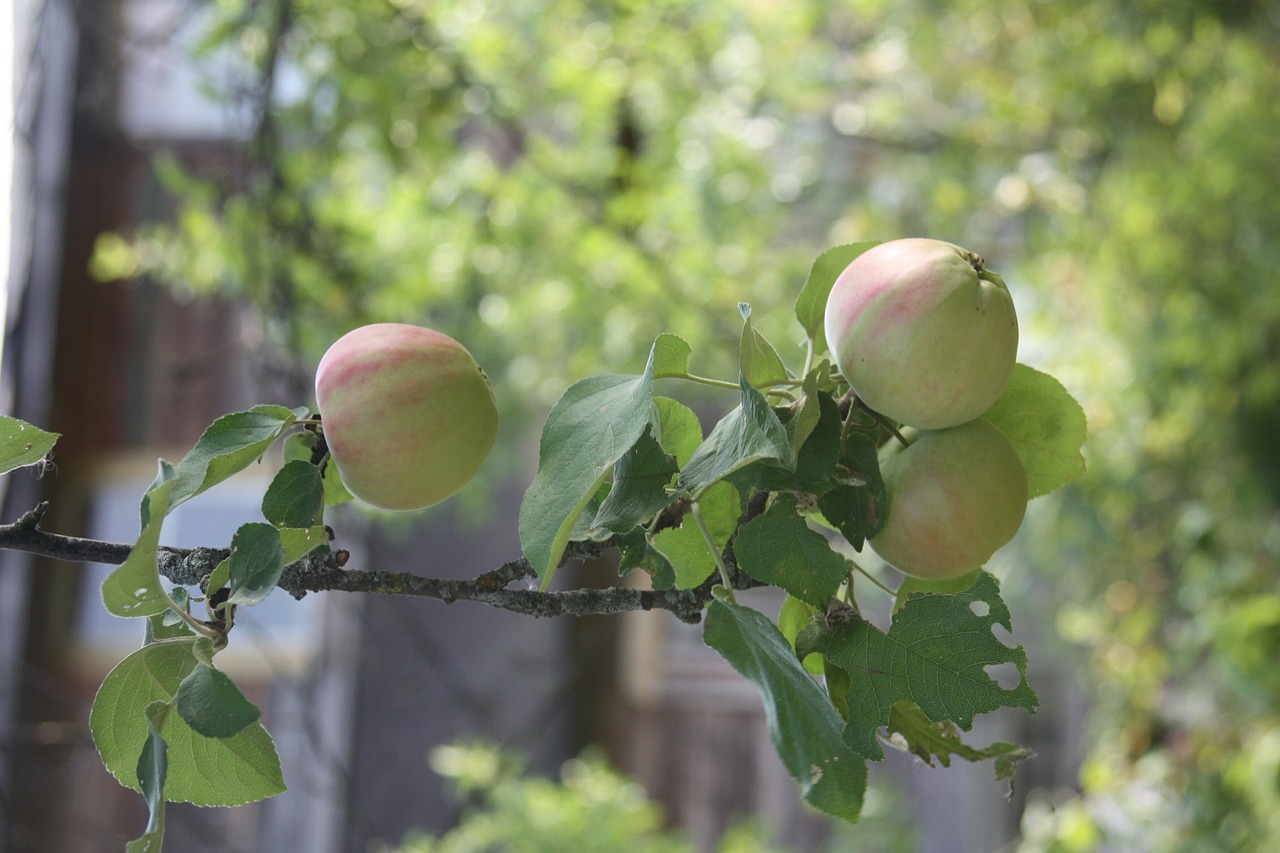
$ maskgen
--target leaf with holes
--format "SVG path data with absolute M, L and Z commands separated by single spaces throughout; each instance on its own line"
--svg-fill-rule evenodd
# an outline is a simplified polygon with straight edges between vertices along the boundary
M 948 720 L 933 722 L 917 705 L 904 701 L 895 704 L 890 713 L 888 732 L 901 738 L 907 750 L 932 766 L 935 759 L 945 767 L 949 767 L 953 756 L 972 762 L 991 760 L 997 780 L 1009 781 L 1008 794 L 1013 794 L 1013 776 L 1018 764 L 1034 755 L 1031 750 L 1016 744 L 1004 742 L 995 742 L 983 748 L 976 748 L 963 742 L 954 723 Z
M 1017 707 L 1033 712 L 1039 702 L 1026 680 L 1027 655 L 1021 646 L 1010 648 L 999 641 L 991 630 L 997 625 L 1010 629 L 1010 613 L 999 595 L 996 579 L 984 572 L 969 590 L 956 594 L 926 594 L 913 596 L 894 614 L 888 634 L 857 617 L 831 628 L 811 650 L 823 651 L 830 661 L 850 673 L 848 704 L 852 714 L 844 738 L 864 757 L 880 760 L 884 754 L 876 736 L 879 727 L 888 725 L 893 705 L 904 700 L 916 703 L 932 722 L 951 721 L 967 732 L 975 716 L 1002 707 Z M 986 668 L 1012 663 L 1020 678 L 1016 687 L 1004 688 L 991 677 Z

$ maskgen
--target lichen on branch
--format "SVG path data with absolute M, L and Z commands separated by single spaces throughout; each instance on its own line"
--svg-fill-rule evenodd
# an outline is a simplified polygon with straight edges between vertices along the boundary
M 353 570 L 345 568 L 345 551 L 311 555 L 286 567 L 277 585 L 298 600 L 309 593 L 332 591 L 427 597 L 450 603 L 468 600 L 535 617 L 604 615 L 623 612 L 658 609 L 669 611 L 686 623 L 697 624 L 710 594 L 710 584 L 691 590 L 646 590 L 621 587 L 551 591 L 511 587 L 513 583 L 537 577 L 526 559 L 520 557 L 469 580 L 435 578 L 405 571 Z M 43 502 L 11 524 L 0 525 L 0 549 L 26 552 L 65 562 L 121 564 L 128 558 L 132 545 L 52 533 L 39 526 L 49 506 Z M 215 567 L 229 555 L 229 548 L 181 548 L 162 546 L 156 550 L 158 572 L 174 584 L 201 587 Z M 608 543 L 584 543 L 566 553 L 566 560 L 598 557 L 611 547 Z

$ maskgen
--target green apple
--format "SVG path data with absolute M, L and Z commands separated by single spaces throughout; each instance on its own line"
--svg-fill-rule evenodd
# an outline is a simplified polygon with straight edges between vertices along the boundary
M 839 276 L 831 291 L 824 314 L 825 333 L 835 361 L 856 394 L 868 407 L 902 424 L 924 429 L 938 429 L 958 425 L 977 418 L 995 402 L 1009 381 L 1016 358 L 1019 328 L 1012 299 L 1001 277 L 985 269 L 981 257 L 950 243 L 924 238 L 908 238 L 881 243 L 855 258 Z
M 452 337 L 431 329 L 407 324 L 383 323 L 363 326 L 344 335 L 327 350 L 316 370 L 315 390 L 325 441 L 344 484 L 353 495 L 375 507 L 391 510 L 414 510 L 431 506 L 452 495 L 474 477 L 496 440 L 498 416 L 491 384 L 470 353 Z
M 888 497 L 888 514 L 883 528 L 869 542 L 878 555 L 903 573 L 928 580 L 953 579 L 982 567 L 995 552 L 1011 540 L 1022 523 L 1028 499 L 1027 475 L 1020 459 L 1008 438 L 988 421 L 978 419 L 956 427 L 920 431 L 908 447 L 884 456 L 880 466 Z

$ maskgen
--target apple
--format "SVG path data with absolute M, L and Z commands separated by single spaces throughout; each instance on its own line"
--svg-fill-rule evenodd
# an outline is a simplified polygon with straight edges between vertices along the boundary
M 881 470 L 888 498 L 888 514 L 882 529 L 869 541 L 875 551 L 888 563 L 908 575 L 931 580 L 953 579 L 982 567 L 995 552 L 1011 540 L 1021 525 L 1029 496 L 1026 471 L 1010 440 L 990 422 L 980 419 L 942 430 L 921 430 L 907 447 L 882 457 Z
M 996 401 L 1009 381 L 1016 358 L 1019 326 L 1011 296 L 1000 277 L 986 269 L 980 256 L 952 244 L 927 238 L 908 238 L 881 243 L 858 256 L 840 273 L 830 293 L 824 316 L 825 334 L 836 363 L 857 396 L 871 409 L 900 423 L 922 429 L 942 429 L 976 419 Z
M 433 505 L 452 495 L 473 478 L 493 446 L 497 431 L 497 411 L 490 381 L 466 348 L 446 334 L 424 327 L 396 322 L 365 325 L 344 335 L 329 348 L 317 366 L 315 388 L 323 432 L 332 460 L 349 492 L 372 506 L 390 510 L 415 510 Z

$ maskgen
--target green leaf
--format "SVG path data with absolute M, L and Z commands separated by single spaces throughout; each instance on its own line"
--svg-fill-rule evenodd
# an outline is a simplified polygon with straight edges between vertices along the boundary
M 652 547 L 662 554 L 673 568 L 675 575 L 675 587 L 679 589 L 696 588 L 716 570 L 715 556 L 691 514 L 686 514 L 680 527 L 662 530 L 652 537 Z M 698 505 L 717 553 L 722 552 L 732 537 L 741 513 L 741 498 L 732 483 L 720 482 L 707 489 L 698 500 Z
M 286 437 L 282 444 L 282 453 L 284 462 L 299 461 L 310 462 L 315 448 L 318 444 L 319 438 L 316 433 L 310 430 L 302 430 L 293 433 Z
M 285 791 L 279 759 L 270 737 L 260 723 L 254 723 L 229 739 L 207 738 L 193 731 L 180 714 L 170 714 L 159 731 L 169 749 L 164 797 L 171 801 L 185 801 L 201 806 L 232 806 L 256 801 Z M 146 710 L 153 702 L 172 703 L 181 683 L 199 663 L 193 653 L 194 639 L 161 641 L 136 650 L 114 667 L 97 692 L 90 714 L 90 729 L 105 767 L 124 786 L 140 791 L 136 770 L 139 753 L 150 732 Z
M 194 638 L 195 634 L 191 627 L 170 608 L 146 618 L 144 636 L 144 645 L 164 640 L 182 638 Z M 179 588 L 172 591 L 177 592 Z
M 158 701 L 150 704 L 145 710 L 149 732 L 136 768 L 139 788 L 147 803 L 149 816 L 147 825 L 142 836 L 129 842 L 126 846 L 126 853 L 161 853 L 164 833 L 164 817 L 165 805 L 164 788 L 167 769 L 167 745 L 159 733 L 173 706 L 167 703 Z
M 778 754 L 797 783 L 806 802 L 825 813 L 850 822 L 858 820 L 866 785 L 867 770 L 864 761 L 842 740 L 843 721 L 816 682 L 796 658 L 790 643 L 766 617 L 751 609 L 717 599 L 709 605 L 703 640 L 757 687 L 764 706 L 768 731 Z
M 292 410 L 278 405 L 258 405 L 247 411 L 224 415 L 213 422 L 204 432 L 196 444 L 179 463 L 176 470 L 178 483 L 175 487 L 171 509 L 252 465 L 278 437 L 302 415 L 306 414 L 306 409 Z
M 765 459 L 777 462 L 786 468 L 794 468 L 795 460 L 792 444 L 785 428 L 762 395 L 740 378 L 741 404 L 718 422 L 681 471 L 679 482 L 682 489 L 696 496 L 713 484 L 755 461 Z
M 957 594 L 969 590 L 982 575 L 982 570 L 978 569 L 959 577 L 946 580 L 926 580 L 906 575 L 898 588 L 895 600 L 895 610 L 899 609 L 907 603 L 914 594 Z
M 264 517 L 276 527 L 307 528 L 316 523 L 324 505 L 324 487 L 320 470 L 308 461 L 294 460 L 284 464 L 274 477 L 263 498 L 262 509 Z
M 689 360 L 691 353 L 691 347 L 685 340 L 673 334 L 663 333 L 656 338 L 652 348 L 652 375 L 654 379 L 667 378 L 685 378 L 689 376 Z
M 807 281 L 797 297 L 794 307 L 795 314 L 807 337 L 815 342 L 815 350 L 820 353 L 829 349 L 825 340 L 824 321 L 826 304 L 835 281 L 852 260 L 865 251 L 878 244 L 880 240 L 839 245 L 824 252 L 814 261 Z
M 1014 773 L 1018 764 L 1034 755 L 1032 751 L 1016 744 L 997 742 L 983 748 L 975 748 L 963 742 L 955 725 L 949 720 L 934 722 L 915 704 L 904 701 L 895 704 L 891 710 L 888 726 L 889 735 L 899 735 L 908 751 L 922 759 L 932 767 L 935 758 L 946 768 L 954 755 L 971 762 L 992 760 L 997 780 L 1007 780 L 1009 784 L 1008 794 L 1012 795 Z
M 142 498 L 141 514 L 145 521 L 138 538 L 124 563 L 114 570 L 104 579 L 101 589 L 104 606 L 113 615 L 125 617 L 141 617 L 162 613 L 169 608 L 169 600 L 161 583 L 156 560 L 157 549 L 163 521 L 170 504 L 170 497 L 176 481 L 171 479 L 172 468 L 162 461 L 156 482 Z
M 228 584 L 230 576 L 230 558 L 225 558 L 219 562 L 211 572 L 207 584 L 207 589 L 210 595 Z
M 797 636 L 803 627 L 812 620 L 819 610 L 806 602 L 788 593 L 785 597 L 778 616 L 778 628 L 794 649 Z M 803 664 L 808 671 L 815 675 L 823 675 L 825 666 L 823 657 L 819 654 L 807 654 L 803 660 Z
M 832 476 L 841 451 L 841 437 L 842 427 L 838 406 L 828 394 L 820 393 L 815 396 L 807 396 L 799 412 L 784 424 L 794 445 L 798 448 L 794 469 L 789 469 L 769 460 L 758 461 L 729 476 L 744 494 L 754 489 L 769 491 L 790 491 L 818 495 L 824 494 L 837 486 Z
M 739 369 L 747 384 L 757 387 L 765 387 L 788 381 L 790 377 L 780 356 L 774 346 L 752 325 L 750 304 L 743 302 L 738 306 L 744 321 L 739 344 Z
M 247 700 L 232 680 L 223 672 L 203 662 L 197 665 L 179 684 L 176 695 L 176 707 L 183 720 L 197 733 L 206 737 L 224 739 L 232 737 L 259 719 L 260 710 Z
M 975 715 L 1004 707 L 1020 707 L 1033 712 L 1038 701 L 1026 681 L 1027 655 L 1021 646 L 1011 649 L 1000 642 L 991 630 L 995 624 L 1010 629 L 1009 611 L 999 596 L 996 580 L 985 572 L 968 592 L 953 595 L 931 594 L 914 596 L 894 615 L 887 635 L 857 616 L 832 628 L 823 649 L 829 660 L 847 670 L 851 680 L 848 698 L 851 715 L 845 738 L 865 758 L 880 759 L 884 755 L 875 733 L 888 723 L 893 704 L 904 700 L 916 703 L 933 722 L 949 720 L 968 731 Z M 1016 666 L 1020 682 L 1012 689 L 1002 688 L 987 672 L 986 667 L 1009 663 Z
M 275 589 L 285 564 L 280 532 L 269 523 L 251 522 L 240 526 L 233 536 L 228 566 L 230 590 L 227 602 L 240 605 L 253 605 L 262 601 Z
M 826 521 L 837 529 L 855 549 L 861 551 L 866 539 L 877 534 L 887 518 L 888 498 L 880 472 L 876 445 L 870 435 L 857 429 L 846 430 L 835 477 L 840 484 L 819 498 L 818 507 Z
M 779 587 L 816 608 L 825 609 L 828 601 L 836 592 L 849 571 L 848 561 L 833 550 L 825 537 L 810 528 L 804 518 L 798 514 L 796 503 L 791 497 L 779 497 L 760 515 L 741 527 L 734 541 L 734 550 L 739 566 L 756 580 Z
M 637 528 L 624 534 L 620 534 L 615 540 L 620 553 L 619 574 L 624 575 L 638 567 L 649 575 L 654 589 L 670 589 L 676 584 L 674 568 L 664 555 L 652 546 L 644 529 Z
M 671 502 L 672 496 L 668 489 L 678 471 L 676 463 L 647 430 L 636 443 L 615 465 L 612 488 L 598 510 L 591 527 L 607 529 L 614 532 L 624 532 L 642 523 Z
M 346 487 L 341 478 L 336 465 L 331 461 L 324 466 L 322 476 L 324 488 L 324 503 L 327 508 L 352 501 L 354 497 Z
M 542 581 L 543 590 L 550 583 L 578 518 L 607 477 L 614 464 L 635 445 L 649 425 L 654 411 L 652 387 L 656 343 L 642 376 L 608 375 L 583 379 L 570 387 L 552 408 L 542 430 L 538 472 L 524 496 L 520 509 L 518 527 L 522 551 Z
M 1022 461 L 1028 476 L 1029 497 L 1033 498 L 1047 494 L 1081 476 L 1085 470 L 1085 461 L 1081 450 L 1087 438 L 1087 421 L 1082 407 L 1053 376 L 1018 363 L 1008 384 L 999 399 L 983 416 L 1009 438 Z
M 674 457 L 678 466 L 684 468 L 703 439 L 701 424 L 696 414 L 686 406 L 670 398 L 655 395 L 654 401 L 656 412 L 656 436 L 665 451 Z
M 10 416 L 0 416 L 0 475 L 18 468 L 37 463 L 50 452 L 60 435 L 42 430 L 26 422 Z
M 323 525 L 315 525 L 308 528 L 282 528 L 278 530 L 283 556 L 282 561 L 285 566 L 300 560 L 318 550 L 322 549 L 329 550 L 329 539 L 327 531 Z

